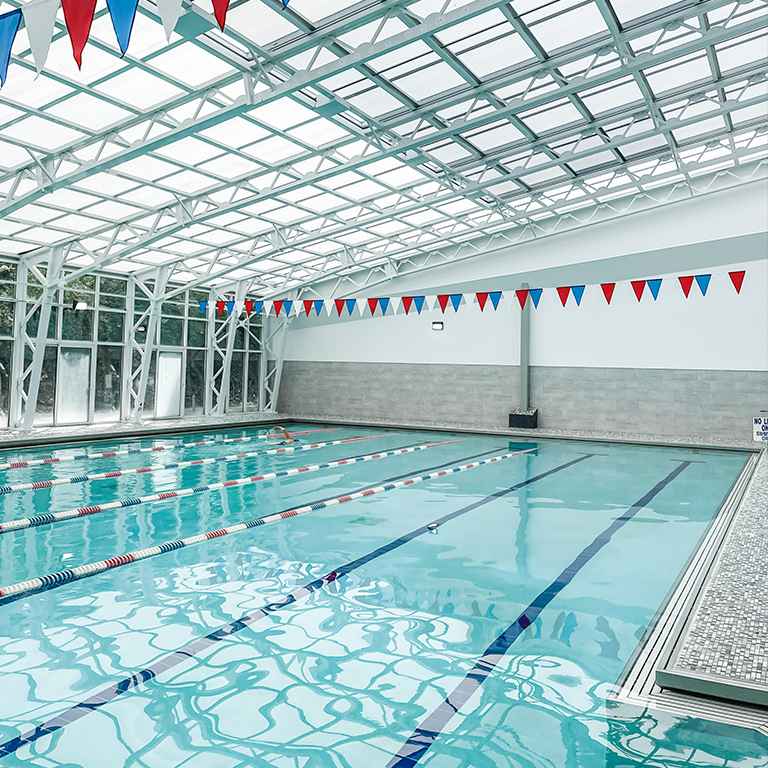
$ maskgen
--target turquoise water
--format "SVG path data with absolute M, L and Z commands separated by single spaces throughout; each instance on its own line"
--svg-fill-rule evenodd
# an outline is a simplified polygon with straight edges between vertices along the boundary
M 63 728 L 8 748 L 0 766 L 196 768 L 247 766 L 380 768 L 418 764 L 435 768 L 694 766 L 767 766 L 768 741 L 755 732 L 606 702 L 607 696 L 743 465 L 744 453 L 539 440 L 515 448 L 538 447 L 536 452 L 338 505 L 165 554 L 0 604 L 0 745 L 64 715 Z M 509 452 L 509 442 L 497 437 L 345 428 L 303 436 L 303 441 L 379 435 L 357 443 L 7 495 L 1 499 L 6 520 L 426 443 L 456 440 L 427 450 L 125 509 L 0 536 L 0 582 L 3 586 L 405 477 Z M 9 470 L 0 473 L 0 483 L 21 483 L 256 450 L 262 445 L 245 443 Z M 472 672 L 477 662 L 521 615 L 532 618 L 454 715 L 429 737 L 429 749 L 397 762 L 416 730 Z M 91 452 L 247 434 L 231 431 L 89 445 Z M 97 706 L 83 702 L 150 667 L 154 676 Z M 4 461 L 81 453 L 82 447 L 5 452 Z M 210 642 L 201 639 L 249 614 L 257 618 Z M 631 508 L 635 513 L 604 542 L 600 536 Z M 531 608 L 555 584 L 559 585 L 540 612 Z M 452 514 L 432 534 L 424 526 Z

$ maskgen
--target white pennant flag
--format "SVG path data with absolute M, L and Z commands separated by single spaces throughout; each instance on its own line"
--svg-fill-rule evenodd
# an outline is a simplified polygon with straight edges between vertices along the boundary
M 182 12 L 182 0 L 156 0 L 157 9 L 163 25 L 167 40 L 170 41 L 171 35 Z
M 425 298 L 425 304 L 429 311 L 432 312 L 437 304 L 437 295 L 427 295 Z
M 33 0 L 22 6 L 22 10 L 28 39 L 38 74 L 41 72 L 46 62 L 54 30 L 56 17 L 59 6 L 59 0 Z
M 262 317 L 269 317 L 273 306 L 273 302 L 269 300 L 265 300 L 263 305 L 262 312 Z

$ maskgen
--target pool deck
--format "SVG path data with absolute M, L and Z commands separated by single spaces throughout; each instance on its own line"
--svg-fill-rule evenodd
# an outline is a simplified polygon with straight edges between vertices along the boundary
M 36 428 L 30 433 L 0 429 L 0 446 L 6 449 L 88 440 L 109 440 L 215 429 L 238 428 L 296 421 L 354 426 L 435 429 L 514 437 L 541 437 L 757 451 L 728 499 L 733 508 L 728 512 L 726 504 L 701 549 L 702 553 L 709 547 L 710 555 L 693 556 L 688 572 L 682 574 L 666 606 L 627 673 L 625 682 L 614 690 L 615 699 L 644 706 L 751 727 L 768 734 L 768 446 L 749 441 L 714 438 L 567 430 L 495 429 L 486 424 L 346 420 L 310 414 L 275 414 L 247 413 L 124 424 L 99 424 L 86 426 Z

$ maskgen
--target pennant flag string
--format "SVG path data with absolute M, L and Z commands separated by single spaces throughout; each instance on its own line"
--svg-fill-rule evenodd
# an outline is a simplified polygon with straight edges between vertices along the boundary
M 578 286 L 571 286 L 571 291 L 575 299 L 578 307 L 579 306 L 585 289 L 585 285 L 580 285 Z
M 414 298 L 409 296 L 405 296 L 401 298 L 402 305 L 405 311 L 406 315 L 408 315 Z
M 463 294 L 451 294 L 450 299 L 453 306 L 455 312 L 457 312 L 462 299 Z
M 679 276 L 678 279 L 684 294 L 685 298 L 688 298 L 690 293 L 694 278 L 693 276 Z
M 51 42 L 54 32 L 56 17 L 59 5 L 59 0 L 33 0 L 22 7 L 22 11 L 28 40 L 38 75 L 42 71 L 47 59 Z
M 260 315 L 262 311 L 264 302 L 262 301 L 254 301 L 253 303 L 253 307 L 256 312 L 257 316 L 261 316 Z
M 17 9 L 0 15 L 0 86 L 4 85 L 6 80 L 9 66 L 12 46 L 21 23 L 22 13 L 20 9 Z
M 385 315 L 389 306 L 390 299 L 385 297 L 386 298 L 379 298 L 379 307 L 380 305 L 382 315 Z
M 223 314 L 226 304 L 226 302 L 222 300 L 218 300 L 216 303 L 217 311 L 218 311 L 218 315 L 220 318 Z
M 632 288 L 636 296 L 638 302 L 640 302 L 645 288 L 646 282 L 645 280 L 641 280 L 637 281 L 631 281 Z
M 244 303 L 245 310 L 248 317 L 250 317 L 254 306 L 254 301 L 252 300 L 246 300 Z
M 283 306 L 285 311 L 285 317 L 288 317 L 290 315 L 293 305 L 293 300 L 286 300 L 283 302 Z
M 234 306 L 235 302 L 233 301 L 227 301 L 225 302 L 228 314 L 231 315 L 233 314 Z
M 544 290 L 539 288 L 537 289 L 530 289 L 529 294 L 534 304 L 534 308 L 538 308 L 539 304 L 543 291 Z
M 128 48 L 133 27 L 138 4 L 138 0 L 107 0 L 107 5 L 111 18 L 113 27 L 121 53 L 124 56 Z
M 203 300 L 199 301 L 200 312 L 201 316 L 205 316 L 208 302 L 206 301 L 201 301 Z
M 529 289 L 520 289 L 515 291 L 516 296 L 520 305 L 521 310 L 524 309 L 526 301 L 527 301 L 529 293 Z
M 502 296 L 502 292 L 500 291 L 489 292 L 489 296 L 492 304 L 495 311 L 498 310 L 499 303 Z
M 80 70 L 82 63 L 82 52 L 88 39 L 94 15 L 96 0 L 62 0 L 62 6 L 66 25 L 70 38 L 75 60 Z
M 314 306 L 316 313 L 316 314 L 319 318 L 320 313 L 323 308 L 324 302 L 324 300 L 320 299 L 316 300 L 314 300 Z
M 487 301 L 489 294 L 488 292 L 479 292 L 475 294 L 480 307 L 481 311 L 484 311 L 485 305 Z
M 425 301 L 426 297 L 422 295 L 423 296 L 413 296 L 413 300 L 417 310 L 417 314 L 421 314 Z
M 379 298 L 368 298 L 367 302 L 371 315 L 374 315 L 379 302 Z
M 648 286 L 651 293 L 655 301 L 658 297 L 660 288 L 662 281 L 661 279 L 653 279 L 647 281 Z
M 745 275 L 745 271 L 734 271 L 728 273 L 732 283 L 738 295 L 740 293 L 743 282 Z
M 699 275 L 695 276 L 695 279 L 703 296 L 705 296 L 711 279 L 711 274 L 704 275 Z
M 616 283 L 604 283 L 600 285 L 607 304 L 610 305 L 613 295 L 615 288 Z
M 565 307 L 568 298 L 570 294 L 570 286 L 563 287 L 558 287 L 557 292 L 563 307 Z

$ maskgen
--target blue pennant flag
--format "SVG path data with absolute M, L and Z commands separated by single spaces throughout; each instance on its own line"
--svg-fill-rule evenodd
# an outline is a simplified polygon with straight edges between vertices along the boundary
M 655 301 L 659 294 L 662 279 L 654 279 L 646 281 L 653 297 Z
M 12 46 L 21 23 L 22 13 L 21 9 L 16 9 L 7 13 L 0 15 L 0 86 L 4 85 L 6 81 Z
M 264 302 L 261 300 L 257 301 L 254 301 L 253 307 L 258 317 L 261 313 L 263 308 Z
M 228 314 L 232 315 L 234 308 L 235 301 L 226 301 L 226 306 Z
M 345 302 L 346 307 L 350 316 L 351 316 L 356 304 L 356 299 L 346 299 Z
M 413 301 L 417 309 L 418 314 L 420 315 L 425 301 L 425 296 L 414 296 Z
M 578 307 L 579 306 L 585 289 L 585 285 L 578 286 L 571 286 L 571 291 L 576 301 Z
M 497 310 L 502 293 L 501 291 L 496 291 L 494 292 L 489 292 L 489 297 L 495 310 Z
M 707 274 L 703 275 L 698 275 L 694 277 L 700 289 L 703 296 L 705 296 L 711 279 L 711 274 Z
M 450 299 L 453 306 L 455 312 L 457 312 L 462 299 L 462 294 L 451 294 Z
M 107 0 L 107 4 L 119 47 L 123 56 L 126 53 L 129 43 L 137 10 L 138 0 Z
M 293 303 L 293 300 L 286 300 L 283 302 L 284 312 L 285 310 L 285 315 L 287 318 L 290 314 Z
M 390 299 L 388 298 L 379 298 L 379 305 L 381 309 L 382 315 L 385 315 L 389 305 Z
M 324 304 L 324 300 L 320 299 L 318 300 L 314 300 L 313 303 L 314 308 L 316 312 L 316 315 L 319 316 Z
M 533 302 L 535 308 L 538 308 L 539 303 L 543 290 L 544 289 L 530 289 L 529 294 Z
M 200 311 L 201 316 L 205 316 L 208 302 L 206 301 L 199 301 Z

